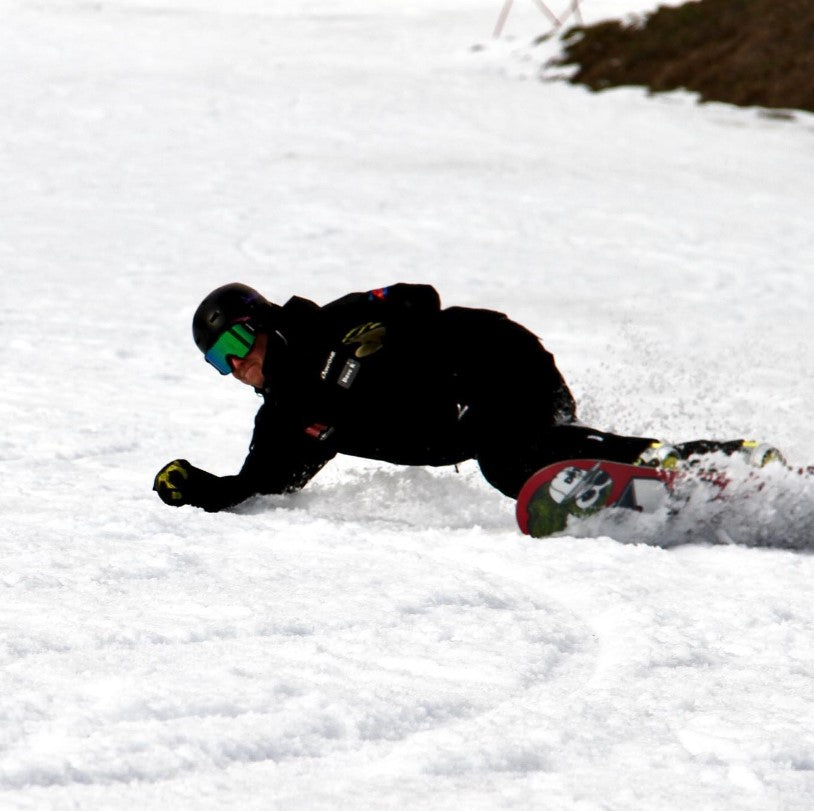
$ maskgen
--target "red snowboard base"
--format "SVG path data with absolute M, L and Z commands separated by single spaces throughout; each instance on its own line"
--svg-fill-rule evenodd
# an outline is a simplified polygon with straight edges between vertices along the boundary
M 652 512 L 667 503 L 674 475 L 673 471 L 593 459 L 579 459 L 559 462 L 541 469 L 528 480 L 519 494 L 516 509 L 517 521 L 522 532 L 535 537 L 544 537 L 565 529 L 570 516 L 585 517 L 611 507 L 631 509 L 642 512 Z

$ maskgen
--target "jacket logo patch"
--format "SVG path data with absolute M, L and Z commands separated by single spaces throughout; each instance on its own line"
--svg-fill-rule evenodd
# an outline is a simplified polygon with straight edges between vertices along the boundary
M 322 380 L 326 380 L 336 357 L 336 351 L 331 351 L 327 358 L 322 370 L 320 376 Z
M 327 439 L 334 431 L 334 428 L 321 423 L 315 423 L 305 428 L 305 433 L 309 436 L 320 441 Z
M 369 291 L 368 295 L 368 299 L 372 301 L 372 300 L 377 299 L 381 301 L 384 301 L 388 298 L 389 288 L 385 287 Z
M 343 388 L 348 389 L 354 381 L 359 371 L 361 365 L 358 360 L 348 359 L 341 371 L 337 380 L 337 384 Z
M 349 331 L 342 340 L 343 344 L 348 345 L 359 344 L 354 353 L 357 358 L 362 358 L 371 355 L 381 349 L 386 330 L 385 326 L 379 322 L 370 322 L 358 326 Z

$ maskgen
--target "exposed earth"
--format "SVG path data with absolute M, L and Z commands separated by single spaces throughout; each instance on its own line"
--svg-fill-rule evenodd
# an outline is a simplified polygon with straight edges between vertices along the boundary
M 717 101 L 746 106 L 814 111 L 814 3 L 809 0 L 702 0 L 677 7 L 660 7 L 649 15 L 624 22 L 610 21 L 590 26 L 572 28 L 565 34 L 565 52 L 558 64 L 579 66 L 571 81 L 598 90 L 623 85 L 643 85 L 656 92 L 684 89 L 699 93 L 702 101 Z

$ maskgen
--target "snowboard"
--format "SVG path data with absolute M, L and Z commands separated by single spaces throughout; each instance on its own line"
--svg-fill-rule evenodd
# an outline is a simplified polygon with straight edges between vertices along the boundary
M 594 459 L 577 459 L 554 463 L 539 470 L 528 480 L 519 493 L 516 510 L 518 524 L 522 532 L 533 537 L 544 537 L 565 529 L 570 517 L 586 517 L 610 508 L 622 508 L 642 512 L 653 512 L 668 504 L 676 475 L 676 471 Z

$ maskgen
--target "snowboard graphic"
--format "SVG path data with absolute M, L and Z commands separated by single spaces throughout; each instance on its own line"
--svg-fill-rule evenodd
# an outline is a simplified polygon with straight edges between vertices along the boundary
M 516 512 L 518 524 L 522 532 L 533 537 L 543 537 L 564 530 L 570 516 L 584 517 L 612 507 L 630 509 L 642 512 L 653 512 L 668 502 L 672 483 L 676 473 L 672 471 L 593 459 L 579 459 L 559 462 L 548 466 L 535 473 L 524 485 L 518 497 Z
M 666 507 L 670 516 L 678 516 L 692 497 L 697 511 L 704 504 L 730 504 L 734 515 L 750 514 L 743 508 L 750 503 L 761 503 L 769 513 L 779 511 L 792 521 L 795 513 L 782 505 L 795 493 L 801 516 L 810 515 L 802 505 L 810 503 L 811 491 L 807 489 L 814 480 L 814 466 L 792 468 L 784 464 L 759 468 L 746 466 L 736 459 L 734 468 L 724 456 L 701 463 L 685 462 L 675 468 L 666 469 L 591 459 L 568 460 L 549 465 L 536 472 L 520 490 L 516 507 L 517 522 L 522 532 L 533 537 L 543 537 L 565 530 L 570 517 L 581 518 L 591 516 L 611 508 L 621 508 L 647 513 Z

